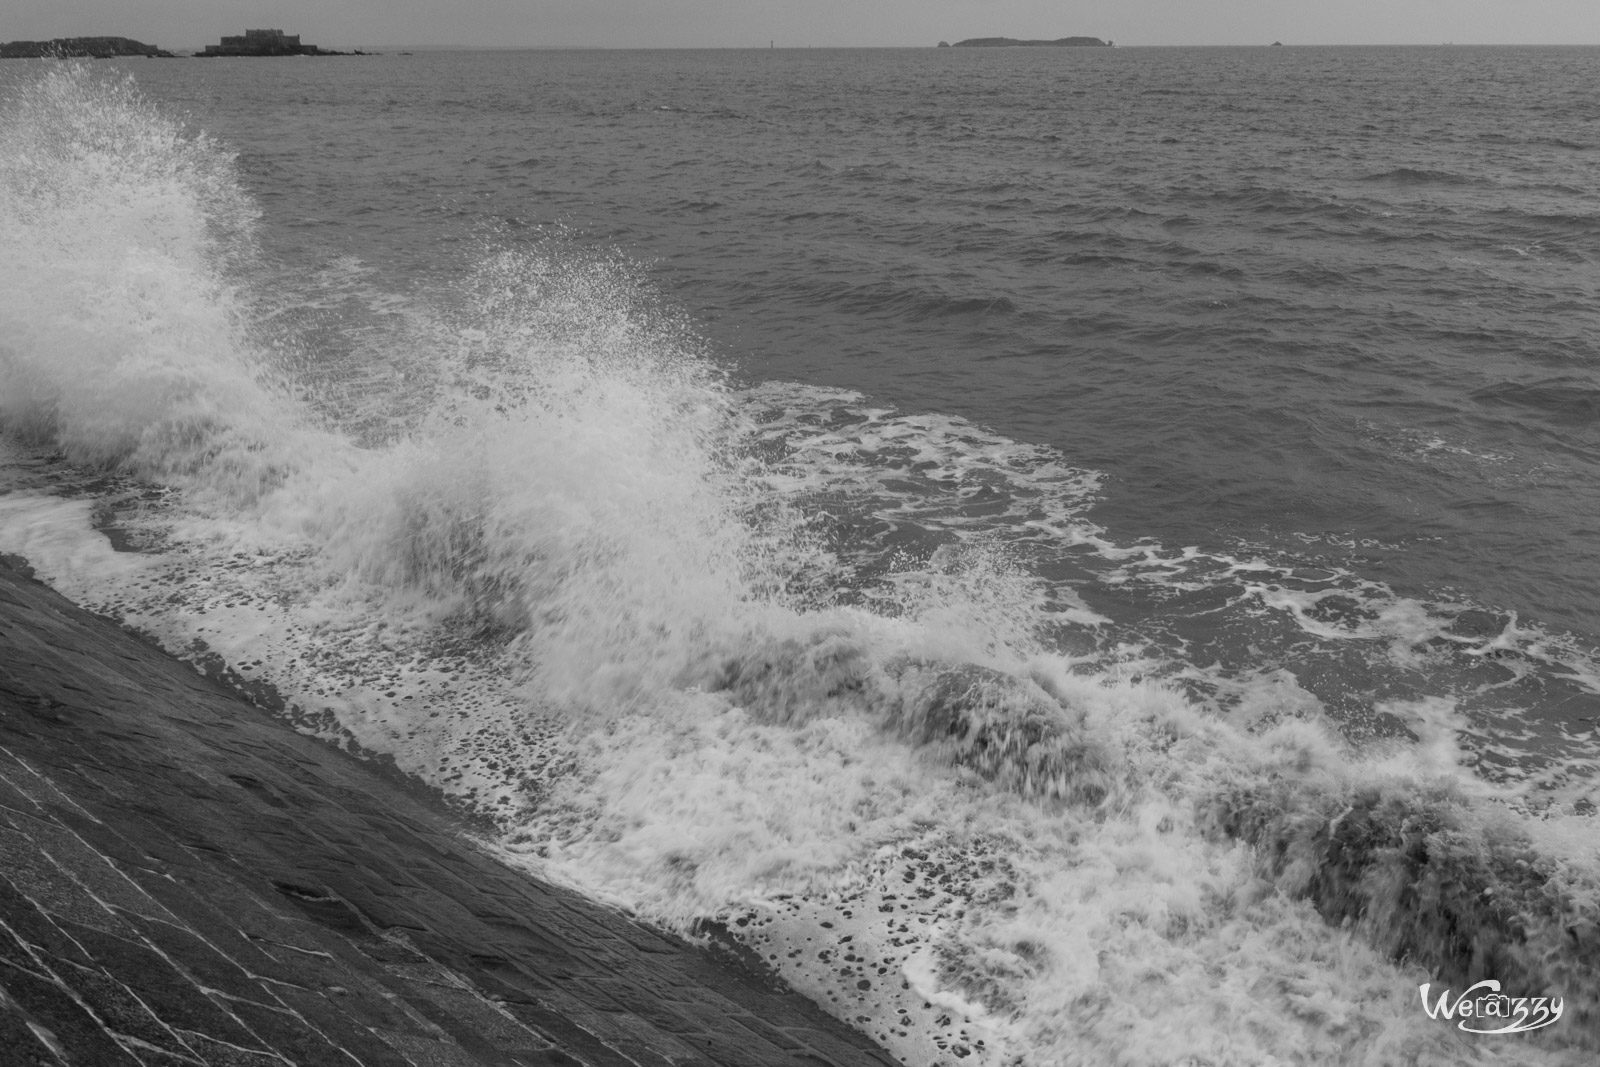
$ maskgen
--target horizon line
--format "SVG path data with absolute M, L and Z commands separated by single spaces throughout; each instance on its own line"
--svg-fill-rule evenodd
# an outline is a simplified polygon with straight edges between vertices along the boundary
M 614 44 L 575 44 L 397 43 L 375 44 L 337 43 L 323 47 L 427 51 L 732 51 L 873 50 L 940 50 L 940 44 L 808 44 L 777 46 L 771 42 L 765 44 L 618 45 Z M 1600 39 L 1593 42 L 1432 41 L 1428 42 L 1303 42 L 1269 41 L 1195 43 L 1107 43 L 1113 49 L 1166 48 L 1245 48 L 1268 47 L 1308 48 L 1435 48 L 1446 47 L 1469 48 L 1479 47 L 1508 48 L 1600 48 Z M 990 50 L 1003 51 L 1021 48 L 1032 50 L 1070 49 L 1075 46 L 1046 46 L 991 46 Z M 1090 51 L 1097 50 L 1097 46 L 1078 46 Z M 191 46 L 179 46 L 177 50 L 189 51 Z M 957 47 L 953 41 L 947 47 Z

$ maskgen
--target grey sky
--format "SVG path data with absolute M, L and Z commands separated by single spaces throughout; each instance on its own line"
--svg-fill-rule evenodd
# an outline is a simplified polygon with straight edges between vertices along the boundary
M 9 0 L 0 14 L 0 40 L 92 35 L 122 35 L 171 49 L 198 47 L 247 28 L 280 28 L 324 47 L 388 46 L 410 44 L 652 47 L 743 46 L 916 46 L 973 36 L 1053 37 L 1079 34 L 1111 39 L 1123 45 L 1311 43 L 1338 44 L 1536 43 L 1541 44 L 1600 44 L 1600 3 L 1595 0 Z

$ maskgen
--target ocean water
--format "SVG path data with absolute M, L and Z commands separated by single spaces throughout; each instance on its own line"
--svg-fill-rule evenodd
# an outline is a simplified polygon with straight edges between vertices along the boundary
M 75 600 L 123 619 L 331 742 L 396 763 L 483 817 L 485 841 L 514 863 L 765 963 L 910 1064 L 1585 1063 L 1600 1044 L 1600 530 L 1599 49 L 1121 49 L 429 53 L 334 60 L 9 63 L 0 69 L 0 545 Z M 1559 1018 L 1526 1034 L 1425 1010 L 1422 996 L 1492 978 L 1511 996 L 1561 998 Z

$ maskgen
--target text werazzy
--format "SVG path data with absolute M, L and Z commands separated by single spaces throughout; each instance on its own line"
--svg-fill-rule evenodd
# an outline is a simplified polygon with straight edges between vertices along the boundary
M 1430 984 L 1420 985 L 1419 990 L 1424 1009 L 1430 1018 L 1459 1019 L 1458 1028 L 1464 1031 L 1483 1034 L 1504 1034 L 1526 1032 L 1547 1026 L 1559 1020 L 1564 1010 L 1563 998 L 1557 997 L 1512 997 L 1501 992 L 1501 983 L 1494 979 L 1485 979 L 1471 986 L 1452 1001 L 1450 989 L 1441 989 L 1430 1004 Z

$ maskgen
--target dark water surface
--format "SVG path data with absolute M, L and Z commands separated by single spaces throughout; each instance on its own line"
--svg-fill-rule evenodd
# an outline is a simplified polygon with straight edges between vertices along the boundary
M 1457 588 L 1477 600 L 1587 632 L 1600 631 L 1600 422 L 1599 108 L 1600 49 L 1216 49 L 433 53 L 332 63 L 138 65 L 140 84 L 240 150 L 245 178 L 273 220 L 270 237 L 291 261 L 348 250 L 428 280 L 462 254 L 462 214 L 543 230 L 555 225 L 649 263 L 659 284 L 742 374 L 854 388 L 902 409 L 956 413 L 1108 474 L 1097 516 L 1119 534 L 1230 551 L 1238 539 L 1286 548 L 1306 539 L 1342 563 L 1354 541 L 1364 571 L 1413 596 Z

